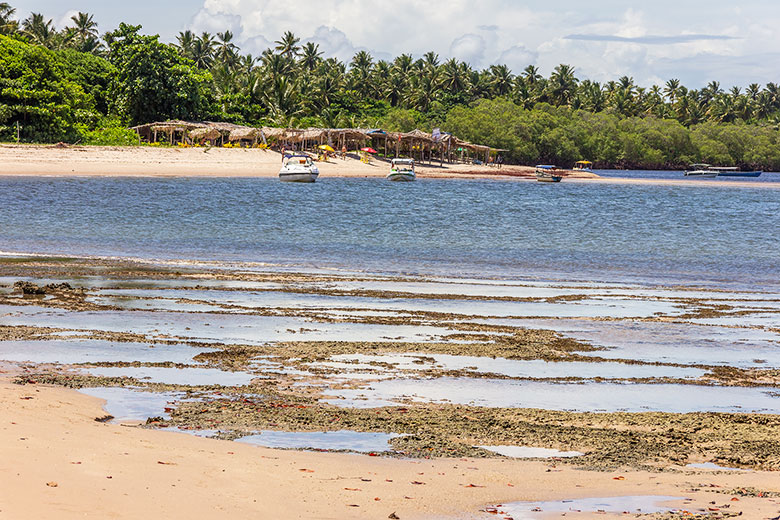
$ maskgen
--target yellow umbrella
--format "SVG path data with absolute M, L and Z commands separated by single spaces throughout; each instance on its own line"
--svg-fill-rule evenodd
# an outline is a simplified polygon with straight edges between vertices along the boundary
M 330 152 L 335 152 L 334 148 L 328 145 L 320 145 L 319 148 L 320 149 Z

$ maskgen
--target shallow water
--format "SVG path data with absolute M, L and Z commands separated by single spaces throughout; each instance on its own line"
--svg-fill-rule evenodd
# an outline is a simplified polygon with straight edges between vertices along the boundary
M 562 451 L 554 449 L 543 448 L 522 446 L 479 446 L 479 447 L 504 456 L 514 458 L 569 458 L 578 457 L 585 454 L 575 451 Z
M 393 363 L 396 369 L 409 370 L 428 370 L 434 368 L 445 370 L 463 370 L 471 372 L 498 374 L 518 378 L 565 378 L 569 377 L 590 379 L 598 377 L 610 379 L 621 378 L 659 378 L 663 377 L 695 379 L 705 374 L 705 370 L 694 368 L 643 365 L 603 362 L 599 363 L 532 360 L 511 360 L 500 358 L 430 354 L 373 355 L 348 354 L 333 356 L 334 363 L 318 363 L 318 365 L 346 370 L 353 369 L 369 369 L 382 372 L 385 368 L 369 363 Z
M 365 453 L 376 452 L 384 452 L 392 449 L 389 444 L 390 439 L 400 436 L 396 434 L 378 433 L 343 430 L 342 431 L 320 432 L 295 432 L 261 431 L 256 434 L 239 438 L 238 442 L 274 448 L 284 448 L 326 450 L 345 450 Z
M 0 341 L 0 360 L 20 362 L 73 364 L 107 362 L 137 362 L 155 363 L 160 362 L 191 363 L 194 356 L 209 351 L 184 345 L 169 345 L 145 343 L 112 342 L 101 340 L 75 340 L 22 341 Z
M 663 411 L 675 413 L 704 412 L 755 413 L 780 414 L 780 394 L 777 389 L 756 387 L 752 388 L 664 384 L 563 383 L 553 384 L 531 381 L 497 380 L 474 380 L 466 378 L 438 378 L 425 380 L 391 379 L 371 383 L 367 388 L 328 390 L 326 394 L 340 398 L 325 400 L 335 405 L 368 408 L 396 405 L 402 401 L 448 403 L 487 407 L 528 408 L 584 412 L 632 412 Z
M 81 369 L 81 372 L 95 376 L 104 377 L 130 377 L 144 383 L 162 383 L 187 386 L 210 385 L 233 386 L 242 386 L 248 384 L 258 376 L 242 372 L 231 372 L 210 368 L 201 368 L 137 367 L 96 367 Z
M 679 323 L 648 322 L 643 321 L 606 322 L 575 320 L 505 320 L 500 322 L 521 326 L 552 329 L 563 333 L 569 337 L 609 349 L 592 352 L 583 352 L 582 355 L 612 359 L 631 359 L 650 362 L 715 365 L 727 365 L 745 368 L 780 368 L 780 333 L 772 331 Z
M 449 300 L 394 298 L 376 298 L 275 292 L 170 290 L 104 290 L 87 300 L 95 302 L 135 309 L 153 309 L 196 312 L 223 310 L 222 305 L 234 305 L 249 309 L 270 308 L 331 309 L 367 309 L 389 311 L 420 311 L 488 316 L 549 316 L 572 317 L 607 317 L 618 318 L 638 316 L 651 316 L 657 314 L 673 315 L 681 312 L 680 306 L 672 302 L 620 298 L 614 297 L 588 298 L 578 301 L 562 303 L 470 300 Z M 179 298 L 203 301 L 207 304 L 174 301 Z M 142 298 L 167 298 L 146 300 Z
M 226 343 L 261 344 L 271 341 L 322 340 L 363 341 L 430 341 L 453 332 L 443 327 L 369 324 L 323 323 L 300 318 L 267 316 L 210 314 L 173 312 L 124 311 L 77 311 L 57 310 L 32 306 L 23 307 L 0 305 L 0 325 L 27 325 L 44 327 L 90 329 L 105 331 L 142 334 L 151 338 L 169 336 L 194 340 L 211 340 Z
M 0 221 L 5 225 L 0 250 L 65 254 L 262 263 L 385 273 L 427 273 L 444 276 L 488 276 L 620 281 L 703 282 L 724 286 L 778 285 L 780 278 L 780 252 L 777 247 L 780 230 L 780 205 L 775 190 L 724 187 L 639 185 L 563 183 L 554 187 L 498 180 L 421 180 L 403 189 L 379 179 L 326 179 L 303 189 L 270 179 L 182 179 L 0 177 Z M 395 225 L 399 206 L 414 209 L 404 226 Z M 290 216 L 289 208 L 307 208 L 306 226 Z M 744 225 L 748 222 L 762 222 L 761 226 Z
M 130 388 L 107 387 L 81 388 L 79 392 L 95 397 L 106 400 L 104 408 L 108 414 L 114 416 L 113 422 L 127 422 L 144 421 L 150 417 L 157 417 L 170 418 L 164 408 L 172 406 L 178 401 L 182 401 L 183 393 L 156 393 L 137 390 Z
M 620 497 L 587 498 L 558 501 L 536 502 L 518 502 L 502 505 L 497 508 L 505 515 L 518 520 L 549 518 L 552 513 L 565 513 L 573 512 L 594 513 L 601 512 L 615 514 L 647 514 L 671 511 L 676 508 L 660 505 L 667 502 L 683 500 L 681 497 L 663 496 L 624 496 Z M 556 514 L 555 519 L 561 515 Z

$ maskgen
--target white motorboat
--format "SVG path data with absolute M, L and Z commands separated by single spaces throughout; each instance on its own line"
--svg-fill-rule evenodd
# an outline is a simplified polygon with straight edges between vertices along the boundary
M 407 182 L 416 180 L 415 168 L 413 159 L 400 159 L 396 158 L 391 161 L 391 170 L 387 177 L 388 180 L 393 181 L 403 181 Z
M 304 182 L 311 183 L 315 182 L 319 174 L 319 170 L 308 155 L 304 154 L 292 154 L 294 155 L 285 156 L 282 168 L 279 173 L 279 180 L 287 182 Z
M 689 177 L 714 178 L 718 176 L 719 172 L 717 169 L 713 169 L 709 164 L 700 163 L 691 165 L 691 169 L 684 172 L 684 176 Z

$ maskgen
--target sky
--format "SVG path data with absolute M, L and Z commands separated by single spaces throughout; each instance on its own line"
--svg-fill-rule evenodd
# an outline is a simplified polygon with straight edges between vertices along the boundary
M 60 29 L 77 10 L 93 14 L 102 31 L 114 29 L 120 21 L 143 25 L 145 33 L 160 34 L 162 41 L 173 42 L 180 30 L 219 32 L 230 29 L 242 50 L 257 56 L 288 30 L 305 42 L 314 41 L 327 58 L 333 56 L 347 62 L 359 50 L 368 50 L 376 59 L 390 59 L 404 52 L 417 57 L 429 51 L 438 53 L 442 62 L 451 57 L 469 62 L 473 67 L 484 68 L 494 64 L 507 64 L 516 74 L 529 65 L 536 65 L 546 77 L 559 63 L 573 65 L 578 78 L 604 82 L 629 75 L 641 86 L 661 85 L 674 77 L 690 88 L 699 88 L 714 80 L 723 88 L 780 81 L 780 3 L 776 0 L 745 0 L 738 2 L 719 0 L 652 0 L 645 2 L 610 0 L 451 0 L 444 2 L 409 0 L 137 0 L 131 2 L 110 0 L 10 0 L 20 19 L 40 11 Z

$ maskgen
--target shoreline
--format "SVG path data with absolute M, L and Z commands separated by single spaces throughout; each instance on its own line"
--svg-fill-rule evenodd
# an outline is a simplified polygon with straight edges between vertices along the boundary
M 403 519 L 476 516 L 487 506 L 516 501 L 563 500 L 579 498 L 642 495 L 662 495 L 693 499 L 672 501 L 669 505 L 691 511 L 712 508 L 711 501 L 751 518 L 765 517 L 778 511 L 773 499 L 740 496 L 737 502 L 728 492 L 736 488 L 780 488 L 780 474 L 768 472 L 730 472 L 684 469 L 659 473 L 629 470 L 597 472 L 556 465 L 555 461 L 532 461 L 513 459 L 393 459 L 360 455 L 271 449 L 183 434 L 96 422 L 104 413 L 100 400 L 69 389 L 40 385 L 18 386 L 8 381 L 14 371 L 0 365 L 0 441 L 4 447 L 0 467 L 9 478 L 4 482 L 4 497 L 0 494 L 0 510 L 11 518 L 37 518 L 54 515 L 58 518 L 136 518 L 148 514 L 150 509 L 167 518 L 190 518 L 208 511 L 211 518 L 243 517 L 264 518 L 294 517 L 317 518 L 386 518 L 393 513 Z M 582 514 L 582 518 L 605 516 Z
M 227 148 L 189 148 L 72 146 L 12 144 L 0 144 L 0 177 L 83 178 L 277 178 L 281 162 L 279 152 L 259 149 Z M 501 170 L 493 166 L 462 164 L 445 164 L 440 166 L 435 163 L 417 165 L 418 179 L 472 179 L 535 182 L 535 167 L 504 164 Z M 667 186 L 757 188 L 780 189 L 780 182 L 721 181 L 700 179 L 649 179 L 604 177 L 593 173 L 565 170 L 564 182 L 646 186 Z M 377 159 L 370 164 L 363 163 L 353 154 L 344 160 L 338 158 L 316 163 L 320 170 L 320 179 L 335 178 L 385 178 L 389 162 Z

